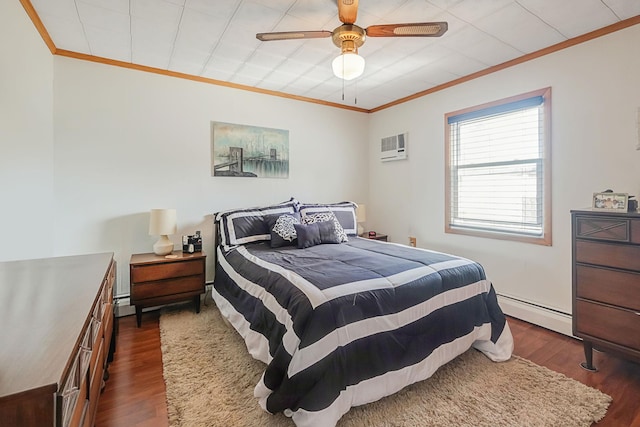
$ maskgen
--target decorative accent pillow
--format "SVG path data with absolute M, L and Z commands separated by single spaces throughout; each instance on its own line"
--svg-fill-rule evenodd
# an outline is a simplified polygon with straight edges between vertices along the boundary
M 349 201 L 330 204 L 299 204 L 299 210 L 303 218 L 306 216 L 318 213 L 323 213 L 332 212 L 348 236 L 357 236 L 357 227 L 356 212 L 357 204 Z
M 241 209 L 236 209 L 218 213 L 216 215 L 216 220 L 219 224 L 220 235 L 221 239 L 220 244 L 226 246 L 239 245 L 252 242 L 261 241 L 265 241 L 270 239 L 270 232 L 263 218 L 267 215 L 290 213 L 294 213 L 298 202 L 293 198 L 288 201 L 270 206 Z
M 341 237 L 338 235 L 336 226 L 337 222 L 333 219 L 328 221 L 322 221 L 309 224 L 293 224 L 297 234 L 297 247 L 302 249 L 321 244 L 337 244 L 341 243 Z
M 270 246 L 273 248 L 296 244 L 297 234 L 293 224 L 300 224 L 300 214 L 296 212 L 297 213 L 274 215 L 269 215 L 265 217 L 265 221 L 270 232 Z
M 340 242 L 347 242 L 348 238 L 347 234 L 343 228 L 333 212 L 324 212 L 320 213 L 310 214 L 302 217 L 301 223 L 306 225 L 320 222 L 331 221 L 334 223 L 337 235 L 340 239 Z

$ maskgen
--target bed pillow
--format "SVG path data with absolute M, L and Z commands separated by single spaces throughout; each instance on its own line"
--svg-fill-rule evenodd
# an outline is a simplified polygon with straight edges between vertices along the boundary
M 270 232 L 270 246 L 273 248 L 297 244 L 296 240 L 297 236 L 294 224 L 300 224 L 300 214 L 296 212 L 292 213 L 278 214 L 272 215 L 268 215 L 264 218 L 267 227 Z
M 320 222 L 331 221 L 334 223 L 337 235 L 340 239 L 340 242 L 347 242 L 348 238 L 347 234 L 343 228 L 333 212 L 323 212 L 319 213 L 310 214 L 301 217 L 301 224 L 312 224 Z
M 356 213 L 357 203 L 347 201 L 333 204 L 299 204 L 298 207 L 302 217 L 318 213 L 323 213 L 332 212 L 335 216 L 343 229 L 348 236 L 357 236 L 357 228 Z
M 264 220 L 265 216 L 277 214 L 294 213 L 298 202 L 293 199 L 276 205 L 243 209 L 236 209 L 223 212 L 217 213 L 216 220 L 219 224 L 220 237 L 221 239 L 220 244 L 226 246 L 239 245 L 259 241 L 266 241 L 271 239 L 270 231 Z
M 335 220 L 330 220 L 328 221 L 322 221 L 309 224 L 294 224 L 297 236 L 297 247 L 302 249 L 321 244 L 337 244 L 341 243 L 341 238 L 338 234 Z

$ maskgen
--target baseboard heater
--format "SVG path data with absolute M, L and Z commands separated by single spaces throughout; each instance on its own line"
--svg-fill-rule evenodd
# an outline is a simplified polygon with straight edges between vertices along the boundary
M 126 294 L 117 295 L 114 297 L 114 301 L 117 305 L 116 316 L 119 317 L 123 317 L 135 314 L 135 306 L 130 305 L 130 294 L 126 293 Z M 205 298 L 210 297 L 211 289 L 213 285 L 213 282 L 207 282 L 205 285 Z M 155 307 L 151 307 L 142 310 L 144 312 L 149 311 L 157 308 Z
M 524 300 L 512 297 L 507 295 L 497 294 L 499 304 L 505 314 L 568 336 L 573 336 L 572 331 L 572 318 L 571 314 L 563 312 Z

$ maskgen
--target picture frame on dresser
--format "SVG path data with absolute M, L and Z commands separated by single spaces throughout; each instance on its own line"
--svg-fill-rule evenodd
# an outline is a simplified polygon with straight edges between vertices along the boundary
M 627 193 L 622 193 L 602 192 L 600 193 L 593 193 L 592 205 L 592 209 L 613 212 L 627 212 L 628 208 L 628 201 L 629 197 Z

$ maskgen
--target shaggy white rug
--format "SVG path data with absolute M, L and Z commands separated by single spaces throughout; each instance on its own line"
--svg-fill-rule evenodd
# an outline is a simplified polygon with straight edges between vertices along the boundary
M 515 356 L 509 361 L 496 364 L 477 351 L 470 350 L 437 371 L 431 378 L 408 387 L 396 394 L 374 403 L 354 408 L 340 420 L 338 427 L 375 426 L 505 426 L 588 426 L 604 417 L 611 398 L 597 390 L 565 376 Z M 271 415 L 261 410 L 252 392 L 264 369 L 264 364 L 251 358 L 241 338 L 231 327 L 224 323 L 217 308 L 210 303 L 197 315 L 191 307 L 163 312 L 160 319 L 163 364 L 170 425 L 174 427 L 215 426 L 293 426 L 293 422 L 281 414 Z

